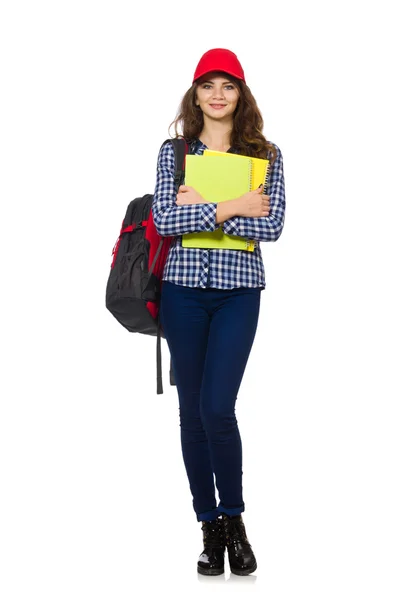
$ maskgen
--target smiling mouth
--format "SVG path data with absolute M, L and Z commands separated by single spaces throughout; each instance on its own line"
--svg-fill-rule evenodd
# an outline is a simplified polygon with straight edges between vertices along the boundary
M 225 107 L 227 105 L 217 104 L 210 104 L 211 107 L 216 109 L 220 109 Z

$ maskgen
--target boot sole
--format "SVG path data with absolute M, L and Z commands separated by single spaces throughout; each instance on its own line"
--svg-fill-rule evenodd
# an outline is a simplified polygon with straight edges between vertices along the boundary
M 249 568 L 241 570 L 240 570 L 230 567 L 231 572 L 234 574 L 242 576 L 248 575 L 255 571 L 257 568 L 257 564 L 255 561 L 255 564 Z
M 197 569 L 198 573 L 199 573 L 203 575 L 211 575 L 209 576 L 216 575 L 220 575 L 224 573 L 224 568 L 214 569 L 215 568 L 210 569 L 206 569 L 202 567 L 198 566 Z

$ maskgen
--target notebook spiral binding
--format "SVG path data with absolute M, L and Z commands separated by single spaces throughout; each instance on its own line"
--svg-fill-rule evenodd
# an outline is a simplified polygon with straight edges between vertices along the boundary
M 246 250 L 251 251 L 252 251 L 258 246 L 258 242 L 255 240 L 246 239 Z M 249 189 L 252 189 L 254 164 L 251 160 L 250 162 L 249 179 Z M 263 189 L 262 194 L 265 194 L 267 187 L 268 183 L 269 171 L 269 166 L 267 166 L 264 180 L 263 185 Z
M 253 172 L 254 166 L 252 161 L 250 160 L 248 161 L 249 165 L 249 181 L 248 190 L 252 190 L 253 178 Z
M 269 168 L 269 164 L 266 169 L 265 178 L 263 185 L 263 192 L 264 194 L 267 190 L 268 181 L 269 177 L 269 173 L 270 169 Z

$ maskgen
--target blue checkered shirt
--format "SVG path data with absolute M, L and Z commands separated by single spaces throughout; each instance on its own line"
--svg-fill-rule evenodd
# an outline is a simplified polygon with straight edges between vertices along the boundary
M 205 288 L 209 287 L 227 289 L 242 287 L 259 287 L 263 290 L 266 286 L 263 260 L 259 242 L 255 246 L 254 251 L 218 249 L 184 248 L 182 244 L 182 234 L 207 231 L 211 232 L 221 227 L 226 234 L 242 236 L 258 242 L 275 241 L 279 238 L 284 225 L 285 205 L 285 193 L 282 155 L 280 149 L 274 144 L 277 151 L 277 158 L 270 170 L 265 193 L 270 196 L 270 214 L 266 217 L 244 217 L 236 216 L 217 224 L 216 220 L 217 203 L 204 203 L 180 206 L 176 205 L 176 187 L 174 181 L 175 157 L 172 142 L 167 142 L 160 150 L 158 157 L 156 183 L 152 207 L 153 221 L 160 236 L 175 236 L 168 253 L 162 279 L 184 286 Z M 191 153 L 201 155 L 207 147 L 198 139 L 194 144 Z

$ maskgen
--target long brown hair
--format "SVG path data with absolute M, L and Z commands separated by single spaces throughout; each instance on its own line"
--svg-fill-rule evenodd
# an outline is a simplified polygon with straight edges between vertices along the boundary
M 234 115 L 230 141 L 231 147 L 239 153 L 249 156 L 260 158 L 269 158 L 271 167 L 276 159 L 277 151 L 273 144 L 267 141 L 262 132 L 263 126 L 263 118 L 249 87 L 241 80 L 228 76 L 229 80 L 237 87 L 240 93 L 238 103 Z M 203 113 L 200 107 L 196 105 L 196 89 L 204 79 L 204 77 L 193 83 L 183 97 L 176 117 L 169 127 L 169 135 L 172 126 L 174 126 L 175 137 L 179 136 L 178 127 L 180 124 L 183 137 L 188 141 L 198 138 L 204 127 L 204 120 Z

